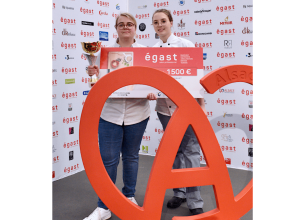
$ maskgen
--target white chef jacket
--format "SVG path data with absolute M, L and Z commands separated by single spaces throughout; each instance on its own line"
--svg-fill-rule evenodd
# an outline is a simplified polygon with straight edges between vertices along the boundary
M 160 39 L 153 47 L 195 47 L 195 46 L 191 41 L 178 37 L 177 37 L 173 34 L 171 34 L 166 43 L 162 43 L 164 42 Z M 168 98 L 158 98 L 156 104 L 155 110 L 161 114 L 165 115 L 170 116 L 173 114 L 177 106 Z
M 101 113 L 101 118 L 107 121 L 121 126 L 124 122 L 124 125 L 130 125 L 138 123 L 144 120 L 150 116 L 150 110 L 149 101 L 145 98 L 108 98 L 105 104 Z M 146 47 L 146 46 L 139 44 L 135 41 L 132 45 L 132 47 Z M 120 47 L 117 40 L 115 44 L 110 47 Z M 97 59 L 100 60 L 100 52 Z

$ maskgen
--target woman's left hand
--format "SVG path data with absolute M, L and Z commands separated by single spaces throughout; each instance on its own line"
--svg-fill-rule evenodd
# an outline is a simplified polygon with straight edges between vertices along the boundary
M 157 98 L 155 94 L 154 93 L 150 93 L 147 95 L 147 99 L 150 100 L 156 100 Z

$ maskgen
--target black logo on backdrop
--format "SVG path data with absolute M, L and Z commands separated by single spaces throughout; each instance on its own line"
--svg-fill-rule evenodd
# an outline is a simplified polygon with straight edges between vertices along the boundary
M 68 103 L 68 111 L 72 111 L 72 103 Z
M 233 48 L 232 47 L 232 40 L 224 40 L 224 48 L 229 49 Z
M 142 31 L 144 31 L 146 29 L 146 25 L 143 23 L 142 22 L 139 26 L 139 30 Z
M 82 21 L 82 25 L 85 25 L 94 26 L 94 22 L 84 21 Z
M 74 127 L 69 127 L 69 134 L 74 134 Z
M 203 33 L 195 32 L 195 35 L 211 35 L 213 33 L 211 32 L 207 32 Z
M 67 60 L 72 59 L 74 59 L 74 57 L 70 57 L 70 55 L 68 55 L 64 58 Z
M 248 148 L 248 155 L 249 157 L 253 157 L 253 148 Z
M 249 108 L 253 108 L 253 101 L 250 101 L 248 102 Z
M 201 9 L 203 10 L 198 10 L 194 11 L 194 13 L 198 13 L 211 12 L 211 10 L 207 10 Z
M 254 56 L 250 53 L 249 52 L 246 56 L 247 57 L 249 58 Z
M 75 152 L 71 151 L 69 153 L 69 160 L 73 160 L 74 158 L 74 153 Z

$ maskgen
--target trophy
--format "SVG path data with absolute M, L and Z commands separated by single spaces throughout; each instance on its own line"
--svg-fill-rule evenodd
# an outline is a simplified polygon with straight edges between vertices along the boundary
M 90 53 L 88 54 L 83 54 L 87 59 L 89 61 L 89 65 L 92 66 L 94 66 L 97 58 L 98 57 L 93 55 L 93 54 L 99 51 L 101 47 L 101 41 L 96 41 L 98 42 L 81 42 L 83 50 L 87 53 Z M 90 88 L 97 82 L 99 78 L 95 75 L 91 76 L 90 75 L 89 86 Z

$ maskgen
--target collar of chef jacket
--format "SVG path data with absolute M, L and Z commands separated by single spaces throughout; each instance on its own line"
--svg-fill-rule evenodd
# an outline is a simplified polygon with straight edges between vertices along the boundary
M 172 45 L 179 43 L 180 41 L 181 40 L 172 33 L 167 40 L 167 42 L 163 43 L 163 42 L 160 38 L 159 41 L 159 46 L 166 47 L 172 47 L 169 45 L 174 44 Z

